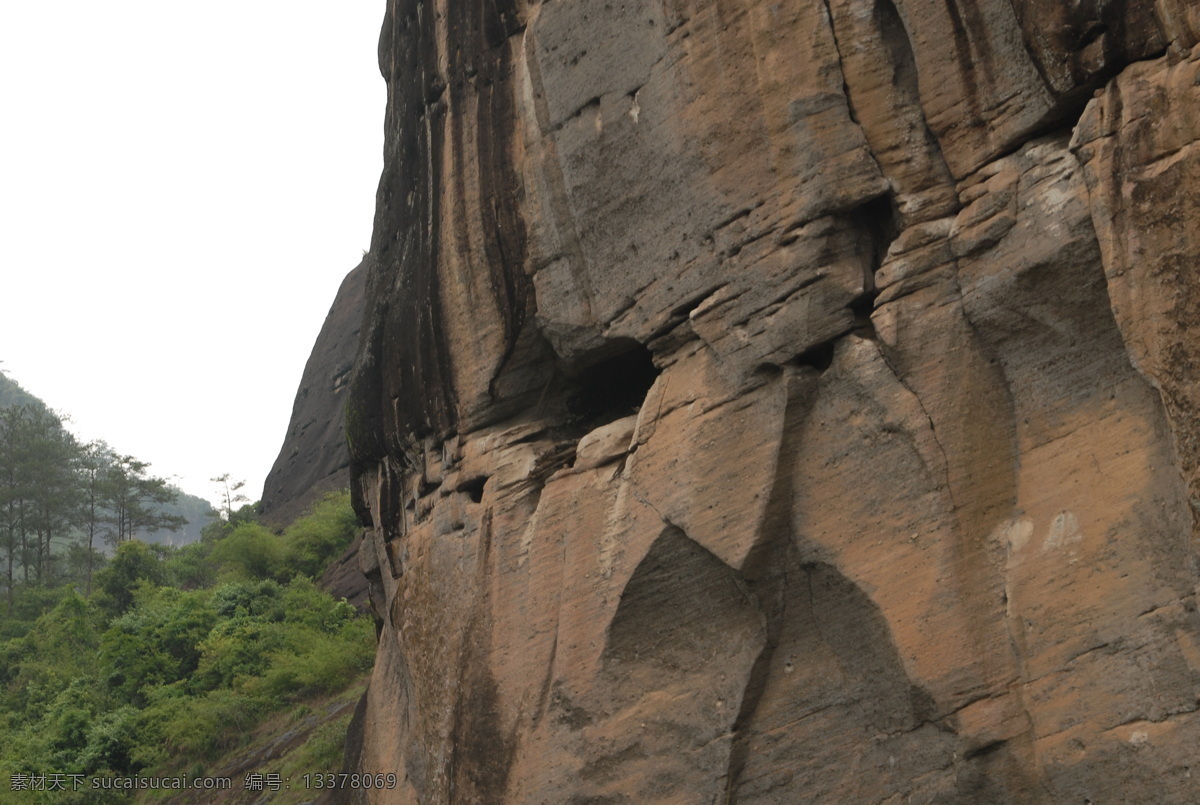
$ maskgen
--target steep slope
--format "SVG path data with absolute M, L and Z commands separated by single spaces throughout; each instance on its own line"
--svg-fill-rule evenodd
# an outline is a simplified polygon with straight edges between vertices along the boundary
M 347 410 L 354 490 L 369 538 L 360 558 L 380 626 L 380 651 L 361 720 L 357 768 L 401 775 L 397 789 L 361 793 L 373 803 L 1033 803 L 1190 800 L 1200 717 L 1200 618 L 1196 610 L 1200 451 L 1195 214 L 1200 174 L 1200 10 L 1189 1 L 841 0 L 493 3 L 389 1 L 378 53 L 389 91 L 385 156 L 366 280 L 366 311 Z
M 340 287 L 306 364 L 295 399 L 287 433 L 277 458 L 265 482 L 261 502 L 261 515 L 266 521 L 281 526 L 295 519 L 326 492 L 345 488 L 349 482 L 349 457 L 346 449 L 343 418 L 347 380 L 358 343 L 359 325 L 363 311 L 366 268 L 361 264 L 347 274 Z

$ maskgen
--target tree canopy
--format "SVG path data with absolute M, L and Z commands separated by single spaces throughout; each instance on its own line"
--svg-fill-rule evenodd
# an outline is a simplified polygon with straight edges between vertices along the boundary
M 62 419 L 38 402 L 0 407 L 0 559 L 6 584 L 8 609 L 11 613 L 15 585 L 54 585 L 67 578 L 82 581 L 89 592 L 98 549 L 107 544 L 111 549 L 137 536 L 181 528 L 186 522 L 182 516 L 163 510 L 180 494 L 163 479 L 150 474 L 148 464 L 132 456 L 118 454 L 101 441 L 80 444 L 64 427 Z

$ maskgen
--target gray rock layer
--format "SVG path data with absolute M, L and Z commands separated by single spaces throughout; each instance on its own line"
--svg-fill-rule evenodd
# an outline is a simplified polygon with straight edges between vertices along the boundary
M 347 274 L 341 285 L 308 359 L 296 396 L 286 436 L 277 458 L 265 482 L 261 501 L 262 515 L 266 521 L 278 526 L 287 525 L 328 491 L 346 488 L 349 484 L 349 458 L 344 431 L 344 411 L 350 374 L 358 344 L 360 324 L 365 304 L 366 266 L 361 264 Z

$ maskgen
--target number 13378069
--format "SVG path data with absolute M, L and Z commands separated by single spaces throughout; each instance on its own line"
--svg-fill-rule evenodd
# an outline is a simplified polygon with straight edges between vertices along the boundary
M 304 774 L 302 778 L 304 787 L 308 789 L 394 789 L 398 782 L 397 777 L 394 773 L 380 774 L 345 773 L 320 773 L 318 774 Z

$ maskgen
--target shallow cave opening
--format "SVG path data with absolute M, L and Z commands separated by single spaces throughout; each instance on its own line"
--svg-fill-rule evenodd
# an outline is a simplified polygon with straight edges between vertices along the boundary
M 836 344 L 836 339 L 816 344 L 792 359 L 791 364 L 798 367 L 808 367 L 823 373 L 829 369 L 833 361 Z
M 638 410 L 659 373 L 659 369 L 654 365 L 651 352 L 639 342 L 630 339 L 620 342 L 619 351 L 574 373 L 566 403 L 572 422 L 592 428 L 598 427 L 634 413 Z
M 899 234 L 902 227 L 897 203 L 894 193 L 888 192 L 867 201 L 851 211 L 849 216 L 852 223 L 862 234 L 868 257 L 873 271 L 878 269 L 887 255 L 888 248 Z
M 468 479 L 459 484 L 455 491 L 466 493 L 474 503 L 481 503 L 483 498 L 485 486 L 488 480 L 488 476 L 476 476 Z

